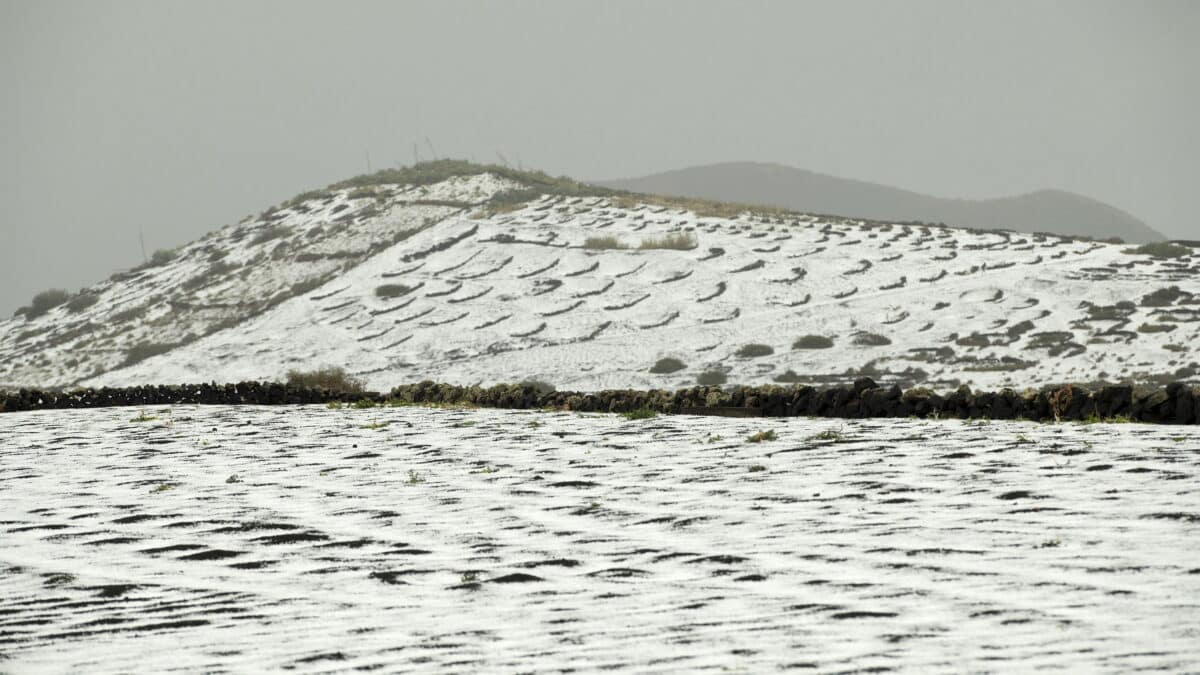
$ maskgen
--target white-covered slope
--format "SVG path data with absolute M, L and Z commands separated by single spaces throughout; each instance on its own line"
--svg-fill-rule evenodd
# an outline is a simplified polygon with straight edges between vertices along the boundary
M 111 385 L 280 378 L 289 370 L 341 365 L 378 389 L 424 378 L 469 385 L 537 378 L 562 388 L 671 387 L 693 385 L 701 373 L 723 372 L 730 383 L 835 382 L 867 373 L 882 382 L 936 386 L 1021 387 L 1068 381 L 1194 379 L 1200 330 L 1200 253 L 1168 259 L 1129 253 L 1129 246 L 1036 235 L 880 223 L 772 212 L 723 217 L 704 215 L 651 198 L 543 196 L 504 210 L 486 204 L 494 195 L 524 186 L 484 172 L 422 187 L 395 185 L 329 191 L 223 230 L 182 249 L 173 262 L 98 284 L 96 304 L 75 315 L 62 306 L 33 321 L 14 319 L 0 324 L 0 382 L 27 385 Z M 667 235 L 691 236 L 696 247 L 684 250 L 639 247 Z M 829 338 L 830 348 L 794 348 L 804 335 Z M 649 372 L 665 356 L 687 366 L 670 374 Z M 596 248 L 596 239 L 608 237 L 629 248 Z M 124 323 L 113 320 L 134 311 L 142 314 Z

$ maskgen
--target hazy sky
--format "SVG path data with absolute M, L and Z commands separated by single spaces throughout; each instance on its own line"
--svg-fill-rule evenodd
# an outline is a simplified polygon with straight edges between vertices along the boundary
M 1128 211 L 1169 236 L 1200 238 L 1200 113 L 1200 2 L 931 2 L 667 1 L 510 2 L 102 1 L 0 1 L 0 311 L 5 317 L 39 290 L 55 286 L 74 290 L 141 261 L 139 227 L 150 250 L 175 246 L 302 191 L 364 172 L 368 151 L 374 167 L 412 162 L 414 141 L 428 159 L 427 135 L 440 155 L 494 161 L 497 150 L 529 167 L 581 178 L 614 178 L 725 160 L 765 160 L 947 197 L 991 198 L 1050 186 L 1083 193 Z

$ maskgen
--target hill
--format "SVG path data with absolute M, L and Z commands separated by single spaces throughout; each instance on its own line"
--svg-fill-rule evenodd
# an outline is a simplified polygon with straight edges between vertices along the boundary
M 824 213 L 886 221 L 921 221 L 977 229 L 1007 229 L 1022 232 L 1038 232 L 1103 239 L 1117 237 L 1127 242 L 1142 243 L 1165 240 L 1164 236 L 1129 214 L 1106 204 L 1077 194 L 1056 190 L 1043 190 L 1022 195 L 988 200 L 960 200 L 939 198 L 872 183 L 835 177 L 775 164 L 736 162 L 695 167 L 624 180 L 600 181 L 599 185 L 637 192 L 700 198 L 780 207 L 815 213 Z
M 54 306 L 32 306 L 0 324 L 0 382 L 20 386 L 120 385 L 281 378 L 289 370 L 342 365 L 378 390 L 423 378 L 468 385 L 534 379 L 573 389 L 688 386 L 698 383 L 841 383 L 866 374 L 880 382 L 937 387 L 1022 387 L 1068 381 L 1156 382 L 1166 378 L 1195 379 L 1200 364 L 1190 346 L 1200 341 L 1200 254 L 1188 247 L 1165 245 L 1139 248 L 1060 237 L 870 221 L 625 193 L 501 167 L 442 161 L 360 177 L 303 195 L 187 245 L 141 268 L 115 275 Z

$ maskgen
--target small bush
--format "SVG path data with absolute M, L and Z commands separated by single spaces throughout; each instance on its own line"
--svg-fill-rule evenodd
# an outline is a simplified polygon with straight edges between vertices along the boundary
M 255 245 L 260 244 L 289 235 L 291 232 L 290 228 L 278 225 L 270 225 L 261 229 L 250 241 L 250 245 Z
M 990 341 L 987 336 L 977 333 L 972 333 L 971 335 L 959 338 L 956 340 L 956 344 L 960 346 L 973 347 L 986 347 L 990 345 Z
M 723 372 L 713 370 L 715 371 L 707 371 L 702 373 L 697 376 L 697 383 L 701 385 L 711 386 L 712 385 L 724 385 L 727 381 L 727 375 Z
M 686 364 L 677 358 L 667 357 L 658 360 L 651 368 L 649 372 L 653 374 L 666 374 L 673 373 L 686 368 Z
M 886 346 L 892 344 L 891 340 L 884 336 L 867 332 L 862 332 L 855 336 L 853 340 L 853 344 L 861 346 Z
M 149 305 L 139 305 L 115 313 L 110 316 L 110 323 L 122 323 L 143 317 L 148 309 Z
M 520 383 L 520 384 L 527 387 L 532 386 L 539 396 L 545 396 L 553 393 L 557 390 L 554 385 L 544 381 L 536 380 L 526 380 Z
M 156 267 L 165 265 L 175 259 L 177 255 L 176 251 L 168 249 L 158 249 L 152 253 L 149 263 L 149 267 Z
M 156 343 L 144 342 L 133 346 L 127 351 L 125 360 L 121 367 L 131 366 L 154 356 L 166 353 L 178 345 L 174 343 Z
M 658 417 L 658 412 L 648 408 L 640 408 L 640 409 L 629 411 L 621 414 L 628 420 L 637 420 Z
M 1137 329 L 1139 333 L 1147 334 L 1171 332 L 1176 329 L 1176 326 L 1172 324 L 1159 324 L 1143 323 Z
M 333 193 L 327 189 L 319 189 L 305 192 L 295 196 L 282 204 L 281 207 L 286 208 L 296 206 L 306 201 L 315 200 L 323 200 L 332 197 Z
M 771 346 L 763 344 L 753 343 L 742 346 L 736 353 L 736 356 L 743 358 L 754 358 L 771 355 L 775 352 Z
M 1177 286 L 1170 286 L 1172 287 L 1162 288 L 1145 295 L 1141 299 L 1140 304 L 1144 307 L 1166 307 L 1172 305 L 1181 298 L 1189 298 L 1191 294 L 1182 290 Z
M 817 434 L 811 437 L 809 440 L 838 441 L 843 439 L 843 434 L 841 430 L 828 429 Z
M 79 313 L 96 304 L 99 299 L 97 295 L 90 293 L 81 293 L 68 300 L 66 304 L 67 310 L 72 313 Z
M 792 346 L 792 350 L 811 349 L 827 349 L 834 347 L 834 341 L 830 338 L 818 335 L 806 335 L 795 341 Z
M 752 443 L 758 443 L 766 441 L 772 441 L 777 440 L 777 434 L 772 430 L 767 430 L 758 432 L 747 437 L 747 442 Z
M 197 289 L 210 284 L 216 281 L 221 277 L 236 269 L 235 266 L 223 260 L 219 260 L 210 264 L 207 269 L 198 273 L 181 284 L 182 289 L 190 291 Z
M 376 296 L 383 299 L 389 299 L 401 297 L 415 290 L 415 287 L 411 287 L 400 284 L 387 284 L 376 287 L 375 292 Z
M 1188 247 L 1168 242 L 1157 242 L 1145 244 L 1131 249 L 1125 249 L 1123 253 L 1130 254 L 1137 254 L 1148 255 L 1159 258 L 1174 258 L 1183 257 L 1191 255 L 1192 250 Z
M 644 238 L 638 247 L 643 250 L 652 249 L 689 250 L 697 248 L 698 244 L 696 237 L 691 233 L 685 232 L 681 233 L 669 234 L 661 238 Z
M 361 379 L 350 376 L 342 367 L 328 367 L 309 371 L 289 370 L 287 374 L 287 384 L 291 386 L 309 388 L 321 388 L 334 392 L 354 394 L 363 393 L 365 384 Z
M 612 250 L 628 249 L 627 245 L 620 241 L 617 237 L 609 235 L 610 236 L 588 237 L 583 244 L 584 249 L 603 250 L 607 249 Z
M 50 289 L 35 295 L 29 307 L 25 309 L 24 313 L 28 319 L 33 319 L 41 316 L 45 314 L 55 307 L 59 306 L 67 302 L 70 297 L 66 290 L 60 289 Z
M 787 369 L 784 373 L 777 375 L 772 378 L 774 382 L 781 383 L 795 383 L 804 381 L 804 378 L 791 369 Z

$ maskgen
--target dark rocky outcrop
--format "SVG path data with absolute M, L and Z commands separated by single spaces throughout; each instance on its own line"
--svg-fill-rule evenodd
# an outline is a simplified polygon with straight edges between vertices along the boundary
M 849 386 L 817 388 L 810 386 L 698 386 L 677 390 L 611 390 L 595 392 L 554 391 L 537 383 L 505 384 L 488 387 L 451 385 L 426 381 L 398 386 L 386 394 L 377 392 L 354 393 L 268 382 L 244 382 L 233 384 L 153 385 L 136 387 L 42 391 L 25 389 L 0 393 L 0 413 L 46 409 L 202 404 L 247 405 L 321 404 L 335 402 L 368 406 L 379 404 L 453 404 L 515 409 L 550 409 L 589 412 L 625 412 L 648 409 L 665 414 L 710 414 L 739 416 L 867 418 L 898 417 L 1056 421 L 1092 421 L 1113 419 L 1162 424 L 1200 424 L 1200 389 L 1178 382 L 1157 390 L 1120 385 L 1046 387 L 1040 390 L 975 392 L 965 385 L 945 396 L 924 388 L 882 387 L 866 376 Z

